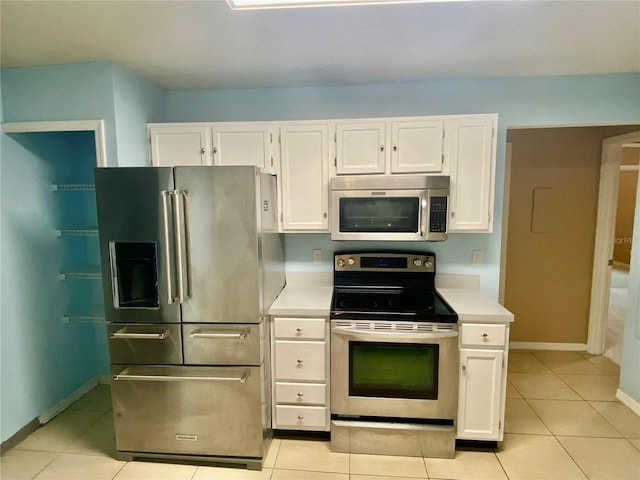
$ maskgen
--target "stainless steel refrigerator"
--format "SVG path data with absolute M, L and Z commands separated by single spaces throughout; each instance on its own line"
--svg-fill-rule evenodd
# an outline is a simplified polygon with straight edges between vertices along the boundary
M 277 234 L 276 193 L 275 178 L 254 167 L 212 167 L 138 168 L 97 168 L 95 177 L 105 309 L 111 369 L 111 389 L 117 449 L 119 458 L 152 457 L 245 463 L 249 468 L 260 469 L 271 437 L 270 376 L 267 310 L 284 286 L 284 255 L 281 235 Z

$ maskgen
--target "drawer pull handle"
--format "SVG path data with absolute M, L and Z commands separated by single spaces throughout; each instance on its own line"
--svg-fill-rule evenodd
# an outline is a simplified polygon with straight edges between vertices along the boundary
M 299 333 L 303 331 L 303 328 L 299 327 L 295 329 L 297 330 L 296 331 Z
M 204 339 L 202 338 L 215 339 L 244 339 L 248 336 L 246 331 L 229 333 L 220 333 L 204 331 L 195 331 L 190 334 L 190 338 L 197 338 Z
M 464 365 L 462 365 L 462 368 L 463 372 L 466 371 L 466 366 Z
M 297 393 L 297 396 L 301 398 L 303 397 L 303 393 Z
M 123 328 L 115 332 L 110 335 L 110 338 L 117 339 L 137 339 L 160 340 L 165 340 L 169 334 L 168 329 L 161 333 L 127 333 L 124 328 Z
M 297 362 L 298 364 L 302 364 L 303 363 L 303 359 L 298 359 Z
M 488 334 L 487 333 L 483 333 L 482 336 L 484 338 L 488 337 Z
M 304 419 L 305 418 L 301 415 L 298 415 L 297 417 L 298 421 L 299 419 L 300 421 Z

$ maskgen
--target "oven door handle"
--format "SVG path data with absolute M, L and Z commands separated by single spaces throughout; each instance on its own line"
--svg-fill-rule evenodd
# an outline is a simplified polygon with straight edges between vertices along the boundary
M 393 331 L 383 331 L 369 330 L 371 331 L 358 330 L 347 327 L 333 327 L 331 332 L 340 335 L 361 338 L 376 336 L 382 337 L 383 336 L 399 338 L 427 340 L 434 339 L 438 339 L 453 338 L 458 336 L 458 331 L 442 332 L 436 332 L 432 333 L 428 332 L 415 332 Z

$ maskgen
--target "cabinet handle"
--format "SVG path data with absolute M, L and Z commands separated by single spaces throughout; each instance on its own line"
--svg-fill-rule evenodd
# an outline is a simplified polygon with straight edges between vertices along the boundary
M 297 396 L 301 398 L 303 397 L 303 393 L 297 393 Z
M 213 153 L 216 154 L 218 150 L 217 146 L 214 146 L 213 149 Z
M 451 215 L 451 218 L 455 218 L 455 212 L 452 211 L 450 215 Z
M 482 336 L 484 338 L 488 337 L 488 334 L 487 333 L 483 333 Z
M 462 370 L 463 372 L 466 371 L 466 365 L 462 365 Z
M 303 360 L 302 359 L 298 359 L 297 362 L 298 364 L 302 364 L 303 362 Z
M 302 332 L 303 330 L 303 328 L 299 327 L 297 328 L 296 329 L 297 332 Z
M 384 145 L 380 145 L 380 152 L 384 152 Z
M 394 152 L 397 151 L 397 144 L 393 144 L 393 150 Z
M 304 418 L 304 416 L 300 415 L 298 416 L 297 417 L 298 420 L 303 420 Z
M 201 154 L 205 154 L 206 152 L 205 148 L 203 146 L 200 151 Z

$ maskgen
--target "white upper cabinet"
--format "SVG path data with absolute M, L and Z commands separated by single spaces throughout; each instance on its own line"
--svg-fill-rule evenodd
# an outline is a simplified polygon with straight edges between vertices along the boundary
M 226 122 L 149 124 L 150 163 L 154 166 L 216 165 L 257 165 L 266 172 L 278 175 L 280 230 L 287 232 L 329 232 L 329 176 L 334 175 L 450 175 L 449 232 L 491 232 L 493 228 L 493 214 L 495 179 L 497 114 L 446 116 L 375 118 L 308 121 Z
M 445 122 L 445 140 L 448 144 L 450 168 L 450 185 L 449 232 L 491 232 L 493 225 L 492 211 L 494 201 L 496 140 L 495 135 L 497 115 L 470 115 L 449 118 Z
M 328 123 L 286 124 L 280 127 L 280 141 L 281 145 L 280 158 L 280 206 L 282 231 L 328 231 L 328 208 L 329 179 L 328 171 L 330 148 Z
M 356 123 L 337 122 L 336 127 L 336 174 L 366 174 L 385 173 L 386 163 L 386 136 L 387 126 L 386 122 Z
M 190 123 L 192 124 L 148 124 L 148 132 L 150 147 L 150 165 L 155 166 L 178 166 L 211 165 L 210 147 L 211 143 L 210 130 L 207 124 Z
M 444 117 L 403 117 L 397 118 L 378 119 L 374 122 L 363 119 L 356 121 L 336 121 L 336 175 L 367 174 L 441 173 L 444 167 L 443 144 Z
M 269 123 L 255 123 L 239 122 L 237 123 L 214 123 L 212 127 L 213 137 L 213 165 L 253 165 L 263 168 L 266 173 L 273 173 L 273 162 L 271 154 L 271 145 L 272 137 Z
M 443 167 L 443 144 L 444 122 L 440 119 L 429 120 L 425 119 L 412 121 L 392 121 L 391 126 L 391 173 L 434 173 L 441 172 Z

